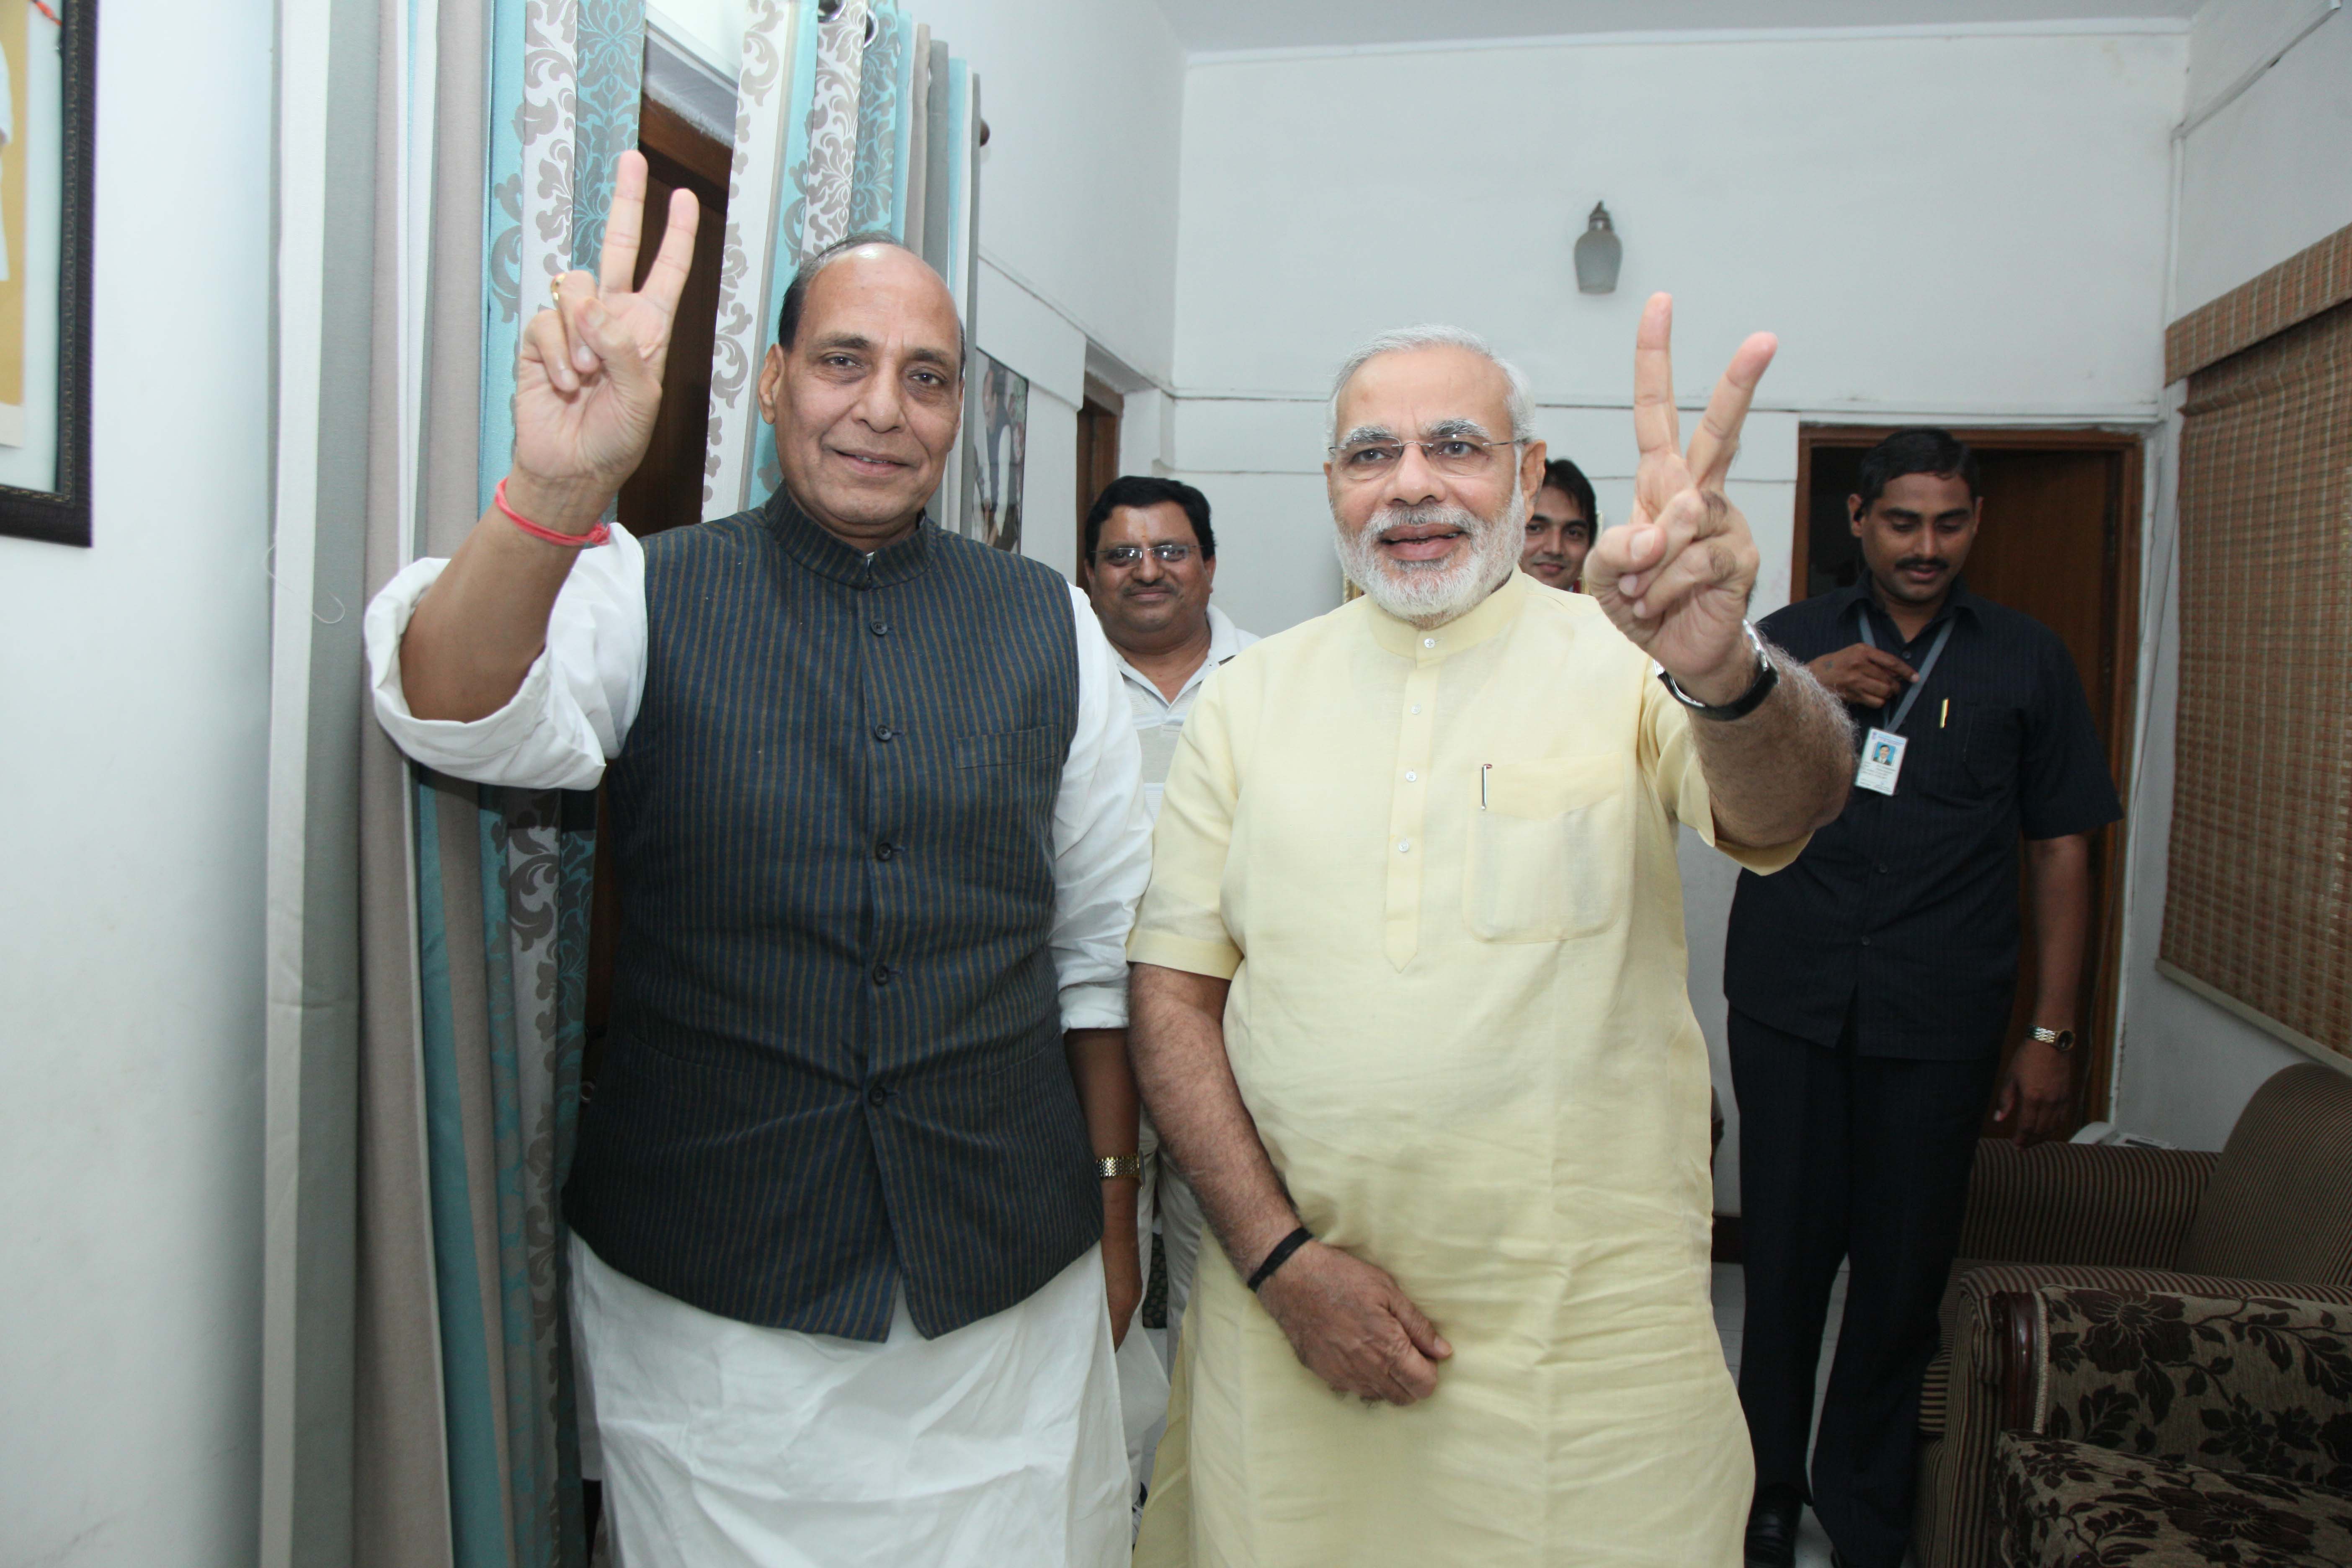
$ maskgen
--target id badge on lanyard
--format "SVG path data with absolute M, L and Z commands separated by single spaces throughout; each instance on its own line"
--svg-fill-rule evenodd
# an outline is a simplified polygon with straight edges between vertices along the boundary
M 1854 786 L 1889 796 L 1895 794 L 1908 741 L 1898 732 L 1917 700 L 1951 635 L 1955 622 L 1948 619 L 1934 641 L 1911 686 L 1884 727 L 1874 727 L 1866 733 L 1854 780 Z M 1877 646 L 1865 608 L 1860 621 L 1863 642 L 1875 649 Z

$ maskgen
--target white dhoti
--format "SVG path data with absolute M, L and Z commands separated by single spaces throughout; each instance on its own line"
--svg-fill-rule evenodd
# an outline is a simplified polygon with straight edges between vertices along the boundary
M 575 1237 L 572 1244 L 573 1308 L 601 1451 L 606 1521 L 624 1568 L 1112 1568 L 1128 1563 L 1130 1524 L 1126 1457 L 1100 1250 L 1093 1248 L 1024 1302 L 931 1341 L 918 1332 L 900 1296 L 886 1342 L 874 1343 L 761 1327 L 705 1312 L 614 1271 Z

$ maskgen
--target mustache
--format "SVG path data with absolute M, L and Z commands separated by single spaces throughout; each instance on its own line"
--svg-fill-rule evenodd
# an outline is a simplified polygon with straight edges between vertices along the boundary
M 1908 558 L 1898 560 L 1895 568 L 1899 571 L 1920 569 L 1931 569 L 1940 572 L 1948 569 L 1947 563 L 1939 560 L 1926 558 Z
M 1493 524 L 1466 509 L 1444 506 L 1391 506 L 1376 512 L 1367 524 L 1367 533 L 1376 538 L 1393 529 L 1422 526 L 1456 528 L 1475 535 Z

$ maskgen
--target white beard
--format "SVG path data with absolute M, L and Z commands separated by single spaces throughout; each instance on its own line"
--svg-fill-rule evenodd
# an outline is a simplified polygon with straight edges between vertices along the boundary
M 1499 517 L 1487 521 L 1461 507 L 1383 508 L 1360 529 L 1352 530 L 1334 513 L 1336 552 L 1346 577 L 1390 616 L 1425 628 L 1450 623 L 1483 601 L 1506 580 L 1519 560 L 1525 527 L 1525 495 L 1516 470 L 1513 488 Z M 1445 560 L 1433 562 L 1400 561 L 1383 554 L 1375 541 L 1388 529 L 1412 524 L 1437 524 L 1463 529 L 1466 542 Z

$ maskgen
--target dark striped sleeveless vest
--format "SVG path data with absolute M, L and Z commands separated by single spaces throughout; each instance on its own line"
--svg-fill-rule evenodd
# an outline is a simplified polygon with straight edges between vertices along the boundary
M 1050 568 L 922 526 L 869 560 L 826 533 L 780 492 L 761 510 L 646 539 L 647 681 L 638 716 L 607 776 L 621 916 L 605 1058 L 582 1118 L 565 1218 L 604 1261 L 641 1282 L 707 1310 L 754 1323 L 870 1341 L 887 1338 L 894 1285 L 903 1282 L 914 1324 L 932 1337 L 1022 1301 L 1101 1237 L 1102 1211 L 1090 1141 L 1063 1049 L 1050 938 L 1055 905 L 1053 810 L 1076 720 L 1078 683 L 1070 590 Z

